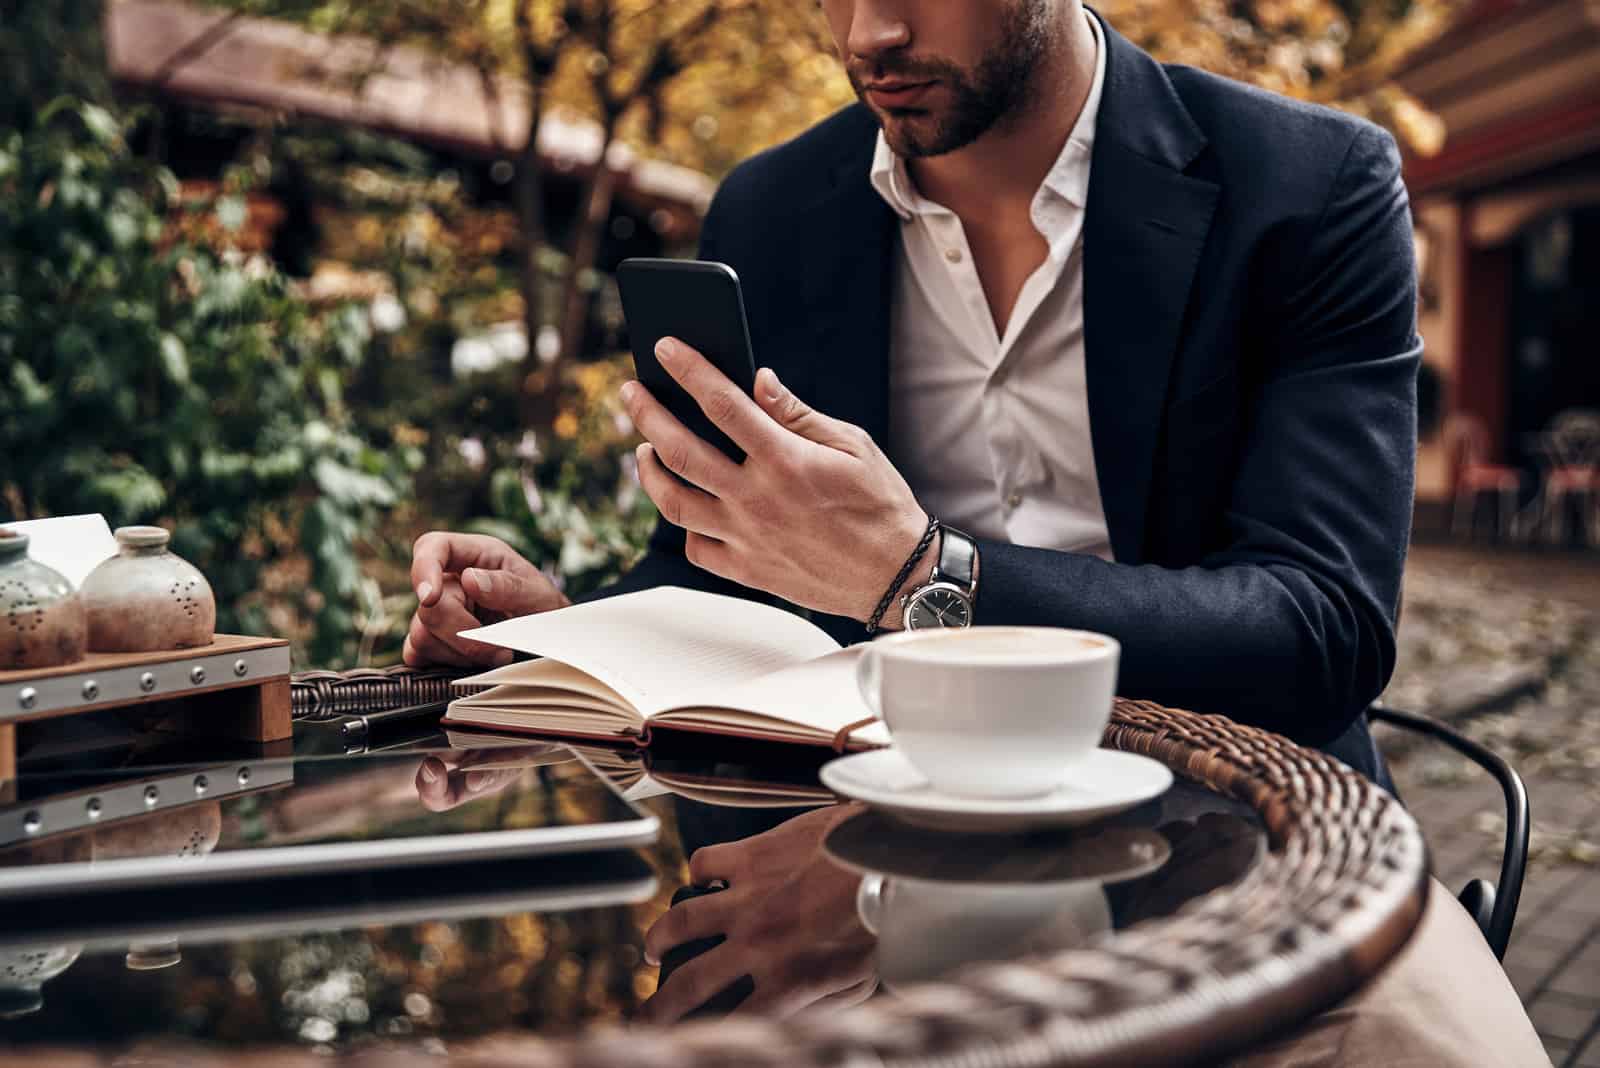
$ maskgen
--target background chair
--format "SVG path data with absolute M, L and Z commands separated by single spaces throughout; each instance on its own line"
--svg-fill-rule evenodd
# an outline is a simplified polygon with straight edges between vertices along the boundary
M 1567 519 L 1572 506 L 1577 505 L 1579 530 L 1586 545 L 1600 544 L 1600 524 L 1596 507 L 1600 500 L 1600 412 L 1586 409 L 1570 409 L 1557 415 L 1543 434 L 1549 465 L 1544 472 L 1540 496 L 1543 503 L 1541 521 L 1547 538 L 1554 544 L 1564 544 L 1569 538 Z
M 1506 831 L 1498 884 L 1479 878 L 1472 878 L 1459 894 L 1459 900 L 1479 926 L 1496 957 L 1503 960 L 1515 919 L 1524 880 L 1529 848 L 1530 809 L 1525 785 L 1515 769 L 1497 754 L 1438 720 L 1376 704 L 1368 711 L 1369 720 L 1428 736 L 1444 743 L 1472 761 L 1496 779 L 1503 791 L 1506 807 Z
M 1502 539 L 1514 534 L 1522 482 L 1521 472 L 1513 466 L 1488 462 L 1489 438 L 1486 429 L 1476 417 L 1458 411 L 1446 419 L 1442 431 L 1446 453 L 1454 467 L 1452 534 L 1459 534 L 1464 525 L 1469 535 L 1474 528 L 1478 500 L 1486 493 L 1496 504 L 1496 530 Z

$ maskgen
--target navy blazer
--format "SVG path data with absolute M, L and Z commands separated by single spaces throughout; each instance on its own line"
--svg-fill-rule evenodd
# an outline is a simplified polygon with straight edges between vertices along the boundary
M 1094 147 L 1083 239 L 1085 360 L 1094 458 L 1115 561 L 983 540 L 977 623 L 1060 625 L 1108 633 L 1122 642 L 1121 693 L 1230 717 L 1336 753 L 1370 775 L 1382 775 L 1362 713 L 1388 682 L 1395 660 L 1395 625 L 1414 494 L 1415 382 L 1422 348 L 1415 327 L 1415 274 L 1408 200 L 1393 139 L 1372 123 L 1181 66 L 1162 66 L 1107 26 L 1108 61 Z M 741 276 L 756 357 L 812 406 L 887 441 L 889 313 L 898 219 L 868 183 L 877 122 L 859 103 L 735 169 L 721 185 L 705 221 L 700 256 L 730 263 Z M 646 557 L 609 593 L 668 583 L 750 594 L 687 563 L 681 530 L 662 522 Z M 865 636 L 856 621 L 818 617 L 843 642 Z

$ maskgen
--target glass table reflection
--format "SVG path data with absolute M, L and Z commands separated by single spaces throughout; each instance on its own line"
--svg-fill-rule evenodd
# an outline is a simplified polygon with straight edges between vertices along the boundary
M 908 828 L 856 804 L 837 804 L 816 782 L 820 758 L 755 749 L 651 756 L 600 748 L 502 746 L 462 750 L 463 739 L 433 735 L 385 752 L 416 761 L 414 804 L 421 810 L 492 801 L 523 765 L 535 769 L 550 806 L 581 804 L 582 779 L 558 773 L 571 760 L 593 768 L 662 822 L 663 834 L 651 849 L 273 880 L 237 880 L 6 908 L 0 922 L 0 1036 L 15 1048 L 194 1044 L 217 1050 L 268 1045 L 340 1050 L 396 1040 L 445 1050 L 504 1033 L 571 1034 L 596 1021 L 824 1011 L 897 995 L 904 986 L 979 961 L 1008 959 L 1106 938 L 1242 878 L 1265 852 L 1266 834 L 1252 809 L 1181 782 L 1157 800 L 1087 829 L 1024 835 L 953 835 Z M 0 867 L 52 860 L 89 863 L 109 850 L 214 849 L 226 825 L 213 800 L 0 850 Z M 133 789 L 146 779 L 207 766 L 198 754 L 165 751 L 75 768 L 58 757 L 31 779 L 26 764 L 5 809 L 108 780 Z M 337 796 L 345 818 L 396 799 L 346 791 Z M 308 780 L 321 757 L 304 745 L 293 760 Z

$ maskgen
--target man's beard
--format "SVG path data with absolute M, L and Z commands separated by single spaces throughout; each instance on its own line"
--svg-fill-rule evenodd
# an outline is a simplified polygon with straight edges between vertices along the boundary
M 863 81 L 889 78 L 906 81 L 937 81 L 952 97 L 948 106 L 936 112 L 918 108 L 890 109 L 887 117 L 873 109 L 891 149 L 902 158 L 932 157 L 964 148 L 992 129 L 1017 118 L 1030 104 L 1034 79 L 1048 46 L 1049 0 L 1015 0 L 1003 17 L 999 44 L 971 70 L 965 69 L 946 59 L 891 56 L 871 66 L 851 66 L 848 73 L 859 98 L 866 100 Z

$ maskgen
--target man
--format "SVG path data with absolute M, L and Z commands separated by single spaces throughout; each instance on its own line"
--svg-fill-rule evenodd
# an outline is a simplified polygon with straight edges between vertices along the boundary
M 729 262 L 742 278 L 755 351 L 766 365 L 750 400 L 685 345 L 663 341 L 661 361 L 749 457 L 738 466 L 685 430 L 636 382 L 624 387 L 625 404 L 642 434 L 640 481 L 664 514 L 648 554 L 612 591 L 669 583 L 780 599 L 809 610 L 839 639 L 859 640 L 882 603 L 882 628 L 916 625 L 1050 624 L 1108 632 L 1123 643 L 1120 692 L 1264 726 L 1332 752 L 1374 777 L 1382 773 L 1362 712 L 1388 681 L 1412 496 L 1417 340 L 1410 216 L 1393 139 L 1373 125 L 1182 67 L 1162 67 L 1073 0 L 822 0 L 861 102 L 733 171 L 705 218 L 701 257 Z M 421 603 L 406 643 L 407 662 L 488 663 L 503 652 L 458 638 L 476 606 L 500 613 L 539 611 L 565 602 L 533 566 L 493 540 L 435 533 L 418 540 L 412 575 Z M 946 524 L 899 588 L 890 588 L 933 517 Z

